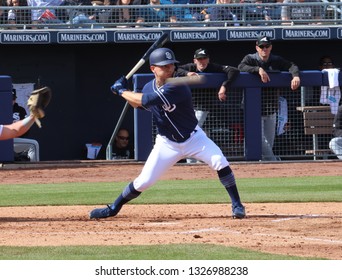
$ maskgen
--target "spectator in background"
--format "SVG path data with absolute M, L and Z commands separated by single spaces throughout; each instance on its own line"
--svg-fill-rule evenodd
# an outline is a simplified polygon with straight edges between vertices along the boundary
M 246 12 L 246 20 L 248 25 L 267 25 L 267 23 L 259 21 L 267 21 L 271 20 L 271 16 L 270 16 L 268 7 L 259 5 L 251 5 L 247 7 Z M 264 2 L 261 0 L 255 0 L 250 3 L 260 4 Z
M 81 27 L 87 28 L 92 27 L 96 27 L 100 28 L 104 26 L 97 26 L 94 24 L 101 22 L 106 22 L 109 20 L 110 12 L 105 9 L 91 8 L 86 9 L 81 6 L 92 6 L 96 7 L 97 6 L 110 5 L 109 0 L 102 1 L 80 0 L 68 0 L 63 3 L 63 5 L 79 6 L 79 9 L 70 9 L 68 12 L 69 14 L 68 18 L 70 19 L 65 23 Z
M 19 160 L 19 161 L 24 159 L 32 161 L 39 161 L 39 144 L 36 140 L 25 138 L 27 137 L 27 133 L 26 133 L 22 135 L 21 134 L 21 138 L 16 137 L 13 141 L 14 144 L 15 160 Z M 26 110 L 22 107 L 16 102 L 17 98 L 16 91 L 14 88 L 12 92 L 13 100 L 13 121 L 14 123 L 19 121 L 25 119 L 26 115 Z
M 143 27 L 144 22 L 146 22 L 143 20 L 145 19 L 139 16 L 137 18 L 135 27 L 138 28 Z
M 111 9 L 105 8 L 108 6 L 112 5 L 110 0 L 105 0 L 101 1 L 91 1 L 91 5 L 95 7 L 98 6 L 102 7 L 94 10 L 91 14 L 90 19 L 94 20 L 99 23 L 106 23 L 110 22 L 110 18 L 112 13 Z
M 116 26 L 119 27 L 124 27 L 122 28 L 129 27 L 135 27 L 132 25 L 127 25 L 127 23 L 136 23 L 138 19 L 138 12 L 139 14 L 138 8 L 128 7 L 130 8 L 114 9 L 113 12 L 113 18 L 115 23 L 119 23 L 121 24 Z M 141 5 L 141 0 L 117 0 L 115 4 L 116 5 L 127 5 L 125 6 Z
M 30 10 L 20 9 L 16 9 L 14 8 L 8 11 L 8 24 L 13 24 L 13 25 L 17 24 L 21 24 L 26 25 L 31 23 L 31 12 Z M 27 0 L 9 0 L 8 2 L 8 6 L 17 7 L 22 7 L 27 6 Z M 17 29 L 14 27 L 12 27 L 12 29 Z
M 1 8 L 3 7 L 7 7 L 8 5 L 8 0 L 0 0 L 0 24 L 7 24 L 8 22 L 8 10 Z
M 160 0 L 150 0 L 150 1 L 146 8 L 142 8 L 139 12 L 139 22 L 142 22 L 151 23 L 146 25 L 151 26 L 152 23 L 152 27 L 159 26 L 161 22 L 165 22 L 168 21 L 169 17 L 166 10 L 161 8 L 162 7 L 152 7 L 155 6 L 160 6 L 161 4 Z
M 166 12 L 169 18 L 169 21 L 174 23 L 175 22 L 179 22 L 188 21 L 193 19 L 193 17 L 191 13 L 191 10 L 187 7 L 181 6 L 183 7 L 177 7 L 177 5 L 187 5 L 189 4 L 189 0 L 160 0 L 161 5 L 173 5 L 176 7 L 172 8 L 166 8 Z
M 112 149 L 112 159 L 132 159 L 134 158 L 134 154 L 132 146 L 130 144 L 129 140 L 130 140 L 129 136 L 129 132 L 126 128 L 121 128 L 118 132 L 115 138 L 115 140 Z
M 276 20 L 281 21 L 281 13 L 282 5 L 279 4 L 283 3 L 283 0 L 264 0 L 263 3 L 267 3 L 278 4 L 276 5 L 268 6 L 268 15 L 270 16 L 271 20 Z M 274 25 L 278 25 L 281 23 L 274 23 Z
M 333 124 L 333 134 L 334 136 L 329 143 L 329 147 L 337 156 L 341 161 L 342 159 L 342 105 L 340 105 L 337 113 L 335 116 Z
M 42 9 L 35 9 L 31 10 L 31 18 L 32 24 L 37 24 L 42 20 L 43 20 L 47 23 L 60 23 L 61 21 L 57 19 L 56 12 L 54 9 L 50 9 L 46 7 L 53 6 L 60 6 L 63 2 L 63 0 L 27 0 L 27 3 L 29 7 L 39 7 Z
M 190 7 L 190 11 L 192 15 L 193 19 L 197 20 L 198 21 L 204 21 L 207 14 L 208 14 L 207 9 L 209 8 L 205 7 L 192 7 L 191 5 L 211 4 L 216 4 L 216 0 L 189 0 Z
M 238 67 L 240 71 L 251 73 L 259 75 L 263 83 L 269 83 L 270 78 L 267 72 L 274 71 L 288 71 L 292 74 L 291 86 L 292 91 L 298 89 L 300 85 L 299 70 L 297 65 L 279 56 L 271 54 L 272 48 L 272 43 L 269 37 L 264 36 L 258 38 L 256 42 L 256 53 L 246 55 L 242 60 Z M 262 88 L 262 101 L 261 99 L 262 106 L 262 159 L 264 160 L 275 161 L 280 159 L 274 155 L 273 148 L 276 130 L 277 116 L 279 97 L 279 90 L 274 88 Z
M 284 0 L 283 2 L 284 4 L 291 3 L 298 3 L 298 6 L 282 6 L 281 13 L 281 20 L 285 22 L 281 23 L 284 25 L 302 24 L 300 23 L 313 24 L 320 24 L 319 20 L 322 19 L 324 13 L 322 5 L 317 5 L 309 6 L 311 5 L 305 6 L 299 4 L 304 3 L 320 3 L 320 0 Z M 311 22 L 305 22 L 300 20 L 314 20 Z
M 208 26 L 239 26 L 238 20 L 237 16 L 233 12 L 230 7 L 222 6 L 220 5 L 227 4 L 231 4 L 231 0 L 216 0 L 216 6 L 212 7 L 210 7 L 206 10 L 205 21 L 208 22 L 222 21 L 222 23 L 212 23 L 206 25 Z

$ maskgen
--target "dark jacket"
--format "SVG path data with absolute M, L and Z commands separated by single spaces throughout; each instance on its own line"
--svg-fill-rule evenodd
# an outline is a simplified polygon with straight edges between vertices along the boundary
M 255 53 L 246 55 L 242 60 L 238 67 L 239 70 L 245 72 L 257 74 L 259 73 L 259 67 L 263 68 L 266 71 L 274 71 L 272 70 L 286 71 L 290 72 L 293 77 L 299 76 L 299 70 L 298 66 L 294 63 L 287 60 L 277 55 L 270 54 L 268 61 L 264 62 L 259 56 L 257 52 Z
M 22 107 L 17 104 L 19 103 L 14 103 L 13 108 L 13 122 L 16 122 L 25 118 L 27 114 L 25 109 Z
M 133 147 L 129 146 L 125 148 L 119 148 L 114 144 L 112 148 L 112 159 L 133 159 L 134 157 Z
M 246 55 L 238 66 L 238 69 L 243 72 L 246 72 L 254 74 L 259 74 L 259 66 L 266 71 L 287 71 L 294 77 L 299 77 L 299 70 L 298 66 L 294 63 L 287 60 L 280 56 L 276 55 L 270 54 L 268 61 L 264 62 L 260 57 L 258 53 L 255 53 Z M 277 111 L 278 107 L 279 90 L 272 88 L 263 88 L 262 93 L 262 115 L 265 116 L 273 114 Z

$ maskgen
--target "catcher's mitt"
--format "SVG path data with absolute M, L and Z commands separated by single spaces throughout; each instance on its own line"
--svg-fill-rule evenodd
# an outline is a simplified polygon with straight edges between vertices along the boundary
M 45 87 L 32 91 L 27 103 L 27 105 L 31 114 L 36 118 L 36 122 L 39 127 L 41 127 L 40 123 L 39 118 L 43 118 L 45 115 L 44 109 L 46 108 L 49 103 L 51 99 L 52 95 L 51 89 L 48 87 Z

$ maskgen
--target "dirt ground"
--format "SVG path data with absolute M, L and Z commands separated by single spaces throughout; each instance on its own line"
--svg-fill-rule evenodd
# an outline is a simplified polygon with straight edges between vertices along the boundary
M 272 253 L 342 260 L 342 203 L 245 203 L 248 217 L 242 220 L 235 220 L 230 217 L 230 205 L 217 204 L 203 205 L 125 205 L 118 216 L 102 220 L 89 220 L 88 215 L 93 206 L 69 206 L 19 207 L 0 207 L 0 245 L 17 246 L 100 245 L 110 245 L 186 243 L 206 243 L 240 247 Z M 63 163 L 58 165 L 50 163 L 6 165 L 0 166 L 1 184 L 23 184 L 59 182 L 100 182 L 129 181 L 139 174 L 143 164 L 124 162 L 119 163 L 94 161 L 74 164 Z M 318 161 L 317 162 L 285 163 L 231 163 L 236 178 L 320 176 L 341 176 L 341 188 L 342 186 L 342 161 Z M 194 178 L 216 178 L 216 174 L 205 165 L 199 164 L 190 165 L 180 164 L 173 167 L 162 179 L 182 180 Z

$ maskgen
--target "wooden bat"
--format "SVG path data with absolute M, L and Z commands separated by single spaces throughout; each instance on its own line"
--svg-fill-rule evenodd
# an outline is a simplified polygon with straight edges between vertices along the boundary
M 202 84 L 206 82 L 206 78 L 205 76 L 197 75 L 193 75 L 195 76 L 190 76 L 178 77 L 170 78 L 166 80 L 166 83 L 170 83 L 176 85 L 184 85 L 182 84 L 191 85 L 197 85 Z

